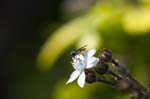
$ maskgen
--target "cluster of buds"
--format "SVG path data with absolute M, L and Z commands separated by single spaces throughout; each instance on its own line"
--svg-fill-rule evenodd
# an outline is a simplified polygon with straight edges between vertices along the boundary
M 98 82 L 99 83 L 104 83 L 113 87 L 119 90 L 126 91 L 131 93 L 133 99 L 150 99 L 149 95 L 148 94 L 150 93 L 148 89 L 148 88 L 145 87 L 135 79 L 131 75 L 127 67 L 119 63 L 119 61 L 113 58 L 111 50 L 107 49 L 108 48 L 103 48 L 99 54 L 98 57 L 93 56 L 96 52 L 96 50 L 94 49 L 87 51 L 86 51 L 85 50 L 85 46 L 80 48 L 79 49 L 74 51 L 71 53 L 72 57 L 72 64 L 75 70 L 71 75 L 69 79 L 66 84 L 73 82 L 74 80 L 78 78 L 77 83 L 78 81 L 78 85 L 82 88 L 84 87 L 84 83 L 86 82 L 90 84 Z M 84 56 L 83 54 L 82 56 L 81 51 L 85 51 Z M 112 70 L 111 69 L 113 68 L 117 70 L 117 72 Z M 112 65 L 112 67 L 110 69 L 110 62 Z M 110 76 L 107 78 L 107 75 L 111 75 Z M 111 79 L 110 77 L 111 76 Z

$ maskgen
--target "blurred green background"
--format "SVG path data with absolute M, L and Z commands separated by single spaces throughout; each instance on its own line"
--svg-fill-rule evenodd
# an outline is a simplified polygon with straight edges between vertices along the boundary
M 98 52 L 101 48 L 106 47 L 111 49 L 115 58 L 129 67 L 131 74 L 139 81 L 147 87 L 150 82 L 148 81 L 150 66 L 150 0 L 41 0 L 21 0 L 17 1 L 13 0 L 2 0 L 1 2 L 2 10 L 0 20 L 1 20 L 0 27 L 0 45 L 1 47 L 0 52 L 2 63 L 0 71 L 1 76 L 0 89 L 0 98 L 3 99 L 70 99 L 130 99 L 128 93 L 118 91 L 104 84 L 97 83 L 93 84 L 86 84 L 82 90 L 75 82 L 68 85 L 65 84 L 73 70 L 73 69 L 70 63 L 71 58 L 70 56 L 70 52 L 75 49 L 87 44 L 87 49 L 96 48 Z

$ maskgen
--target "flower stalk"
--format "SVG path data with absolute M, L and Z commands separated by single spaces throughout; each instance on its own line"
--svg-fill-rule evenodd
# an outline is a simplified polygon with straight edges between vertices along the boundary
M 84 87 L 84 83 L 86 82 L 90 84 L 96 83 L 96 82 L 100 83 L 104 83 L 116 89 L 128 92 L 131 94 L 131 98 L 134 99 L 150 99 L 150 89 L 144 86 L 131 75 L 128 68 L 124 65 L 120 63 L 119 62 L 119 61 L 114 58 L 113 58 L 111 50 L 107 49 L 108 48 L 103 48 L 99 54 L 98 57 L 93 56 L 96 52 L 96 50 L 94 49 L 88 51 L 83 55 L 77 50 L 74 51 L 74 53 L 76 53 L 72 58 L 72 63 L 73 67 L 75 70 L 71 75 L 69 79 L 66 84 L 73 82 L 74 80 L 78 78 L 78 85 L 82 88 Z M 113 66 L 114 67 L 110 68 L 110 65 L 107 63 L 111 63 Z M 118 71 L 110 70 L 113 68 L 117 70 Z M 109 75 L 111 76 L 111 78 L 106 76 Z M 93 68 L 95 69 L 90 69 Z M 83 50 L 83 47 L 82 48 Z M 85 48 L 84 49 L 85 51 Z
M 118 63 L 120 62 L 112 57 L 112 53 L 109 49 L 105 48 L 103 48 L 101 54 L 99 56 L 100 60 L 102 60 L 107 63 L 109 62 L 112 63 L 113 66 L 116 67 L 117 71 L 118 69 L 119 74 L 113 73 L 110 69 L 109 72 L 110 74 L 117 78 L 118 81 L 127 81 L 125 82 L 129 84 L 127 84 L 129 88 L 123 88 L 123 90 L 126 89 L 126 91 L 130 91 L 132 95 L 132 98 L 135 99 L 150 99 L 146 93 L 148 93 L 148 88 L 147 88 L 135 79 L 130 73 L 128 68 L 124 65 L 120 63 Z

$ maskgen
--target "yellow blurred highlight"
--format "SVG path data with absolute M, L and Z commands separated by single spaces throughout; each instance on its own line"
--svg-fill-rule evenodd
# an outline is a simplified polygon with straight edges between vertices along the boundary
M 64 25 L 53 34 L 55 35 L 52 35 L 44 45 L 41 50 L 38 57 L 37 62 L 37 64 L 40 69 L 41 70 L 45 70 L 43 71 L 50 69 L 48 68 L 52 67 L 53 63 L 58 59 L 59 55 L 61 55 L 62 52 L 65 51 L 68 46 L 74 43 L 81 37 L 82 37 L 83 34 L 88 33 L 92 30 L 94 29 L 92 28 L 96 29 L 97 25 L 100 25 L 96 23 L 93 23 L 93 21 L 95 22 L 94 20 L 100 21 L 101 19 L 100 15 L 99 17 L 98 15 L 96 19 L 95 16 L 90 15 L 92 16 L 87 16 L 81 17 L 72 21 L 65 25 Z
M 130 34 L 136 34 L 134 35 L 139 34 L 143 34 L 147 33 L 150 29 L 150 8 L 142 8 L 144 9 L 140 8 L 142 9 L 133 9 L 127 12 L 123 18 L 122 20 L 124 29 Z
M 96 48 L 100 48 L 102 44 L 102 42 L 100 36 L 97 32 L 95 33 L 94 31 L 90 31 L 92 32 L 87 33 L 82 36 L 77 44 L 77 46 L 78 48 L 84 45 L 88 45 L 85 47 L 88 49 Z
M 140 3 L 144 5 L 145 6 L 149 6 L 150 8 L 150 0 L 140 0 Z
M 63 51 L 68 47 L 66 46 L 68 46 L 74 43 L 83 33 L 87 32 L 87 28 L 85 26 L 86 22 L 81 18 L 75 20 L 74 21 L 67 24 L 63 26 L 54 33 L 54 35 L 52 35 L 44 45 L 42 48 L 40 53 L 39 54 L 38 58 L 37 63 L 40 69 L 45 70 L 47 70 L 55 61 L 61 53 Z

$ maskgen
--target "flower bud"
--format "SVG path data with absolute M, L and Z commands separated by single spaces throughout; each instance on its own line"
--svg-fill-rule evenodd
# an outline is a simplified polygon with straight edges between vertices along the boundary
M 111 61 L 113 66 L 119 67 L 118 68 L 119 72 L 120 72 L 126 75 L 129 74 L 129 71 L 127 67 L 122 64 L 119 64 L 118 60 L 112 59 L 112 61 Z
M 98 74 L 102 75 L 108 72 L 108 68 L 109 69 L 107 64 L 103 64 L 102 66 L 95 67 L 97 68 L 95 69 Z
M 102 51 L 102 53 L 100 57 L 101 59 L 107 62 L 112 60 L 112 54 L 111 50 L 107 49 L 108 48 L 103 48 Z
M 111 56 L 112 54 L 111 50 L 107 48 L 103 48 L 102 51 L 102 52 L 106 52 L 110 54 Z
M 86 70 L 86 82 L 88 83 L 92 83 L 96 81 L 96 76 L 95 72 L 91 71 L 92 70 L 88 70 L 87 72 Z

